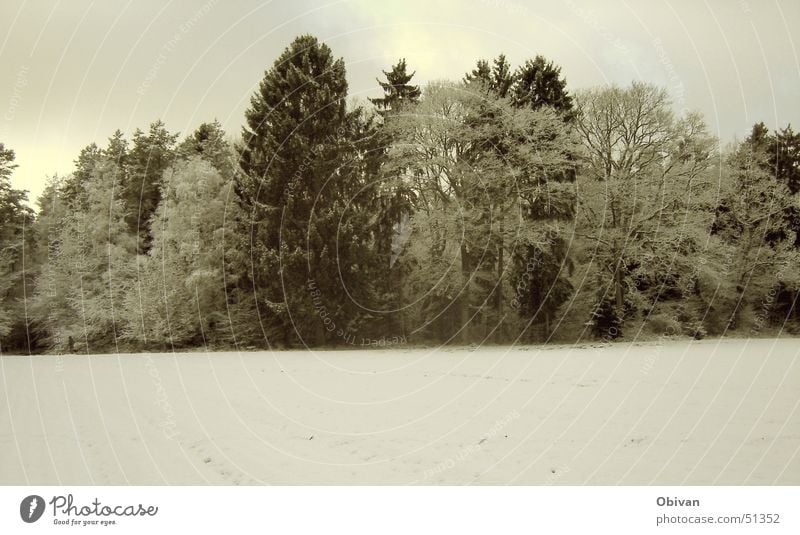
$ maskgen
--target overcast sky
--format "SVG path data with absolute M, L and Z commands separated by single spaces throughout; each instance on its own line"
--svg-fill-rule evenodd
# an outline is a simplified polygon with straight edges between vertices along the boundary
M 672 95 L 677 109 L 699 109 L 723 143 L 745 136 L 753 122 L 764 121 L 770 128 L 800 123 L 800 3 L 796 0 L 671 0 L 586 2 L 578 0 L 343 0 L 339 1 L 173 0 L 87 1 L 1 0 L 0 11 L 0 141 L 16 151 L 19 167 L 12 178 L 15 187 L 29 189 L 33 200 L 41 193 L 46 175 L 70 173 L 79 149 L 93 141 L 102 145 L 117 127 L 128 134 L 161 117 L 171 131 L 188 132 L 203 122 L 217 117 L 231 135 L 239 133 L 249 98 L 268 67 L 297 34 L 313 33 L 346 60 L 350 93 L 362 98 L 379 94 L 374 77 L 403 55 L 417 74 L 414 80 L 460 79 L 478 58 L 491 58 L 504 51 L 514 66 L 539 53 L 561 65 L 570 90 L 601 84 L 626 84 L 637 78 L 665 86 Z

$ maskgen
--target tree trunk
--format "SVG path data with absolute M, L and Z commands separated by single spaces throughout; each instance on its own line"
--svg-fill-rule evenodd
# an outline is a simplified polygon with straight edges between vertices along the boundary
M 395 316 L 390 324 L 399 331 L 391 334 L 400 337 L 405 337 L 406 333 L 405 317 L 403 309 L 403 297 L 401 288 L 402 280 L 401 274 L 399 269 L 394 269 L 390 267 L 388 275 L 390 283 L 390 291 L 393 295 L 392 306 L 395 310 L 393 313 Z
M 315 324 L 316 325 L 315 332 L 315 344 L 318 348 L 325 344 L 325 337 L 324 318 L 317 316 Z
M 504 253 L 504 241 L 503 232 L 504 228 L 502 216 L 501 214 L 500 224 L 499 243 L 497 266 L 497 278 L 495 292 L 496 321 L 500 322 L 496 330 L 498 342 L 505 342 L 505 324 L 502 320 L 503 294 Z
M 470 340 L 468 324 L 469 320 L 470 290 L 470 265 L 466 245 L 461 244 L 461 264 L 463 284 L 459 300 L 460 312 L 460 324 L 461 334 L 460 339 L 463 344 L 469 344 Z
M 615 287 L 615 303 L 620 312 L 620 315 L 624 307 L 624 291 L 622 269 L 623 260 L 621 251 L 618 246 L 618 243 L 615 239 L 614 244 L 614 249 L 617 255 L 617 262 L 614 275 Z

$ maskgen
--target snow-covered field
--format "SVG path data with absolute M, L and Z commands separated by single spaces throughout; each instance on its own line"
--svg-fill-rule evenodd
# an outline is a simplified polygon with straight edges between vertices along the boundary
M 620 344 L 603 347 L 548 347 L 359 351 L 158 354 L 0 358 L 0 484 L 397 484 L 800 484 L 800 341 L 783 339 Z

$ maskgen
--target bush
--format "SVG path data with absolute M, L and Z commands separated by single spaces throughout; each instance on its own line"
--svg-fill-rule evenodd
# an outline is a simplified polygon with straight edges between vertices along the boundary
M 650 316 L 647 321 L 647 325 L 652 332 L 661 336 L 675 336 L 683 333 L 683 329 L 681 324 L 674 315 L 663 313 L 658 313 Z

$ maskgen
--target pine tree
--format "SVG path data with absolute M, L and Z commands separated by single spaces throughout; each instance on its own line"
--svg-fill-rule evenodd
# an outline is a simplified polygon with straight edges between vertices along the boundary
M 795 133 L 790 124 L 779 130 L 767 138 L 769 142 L 766 149 L 770 170 L 778 182 L 786 185 L 792 195 L 797 195 L 800 190 L 800 133 Z M 790 277 L 786 277 L 778 283 L 780 288 L 776 297 L 775 314 L 782 322 L 791 317 L 795 318 L 800 317 L 798 309 L 798 301 L 800 297 L 800 285 L 792 283 Z M 800 205 L 794 203 L 784 209 L 783 218 L 783 224 L 767 236 L 768 243 L 774 246 L 780 241 L 784 241 L 794 236 L 793 246 L 800 251 Z
M 127 161 L 129 150 L 128 143 L 123 134 L 118 128 L 108 140 L 107 145 L 103 152 L 105 156 L 116 164 L 118 168 L 125 169 L 127 165 Z
M 800 132 L 795 133 L 790 124 L 787 127 L 780 130 L 775 133 L 768 148 L 769 158 L 769 162 L 773 168 L 775 173 L 776 179 L 785 184 L 789 189 L 792 194 L 797 193 L 800 189 Z
M 237 166 L 235 152 L 226 140 L 224 131 L 221 124 L 216 120 L 212 122 L 201 124 L 193 133 L 180 143 L 176 150 L 178 158 L 188 159 L 194 156 L 199 156 L 210 164 L 227 178 L 232 178 Z
M 508 270 L 514 287 L 514 301 L 519 315 L 543 325 L 548 335 L 550 321 L 556 310 L 566 298 L 571 287 L 562 268 L 570 262 L 566 257 L 568 249 L 561 234 L 556 230 L 562 222 L 570 219 L 574 212 L 574 194 L 569 187 L 559 187 L 553 183 L 560 181 L 569 182 L 574 180 L 574 166 L 560 168 L 556 175 L 549 177 L 548 209 L 543 211 L 537 202 L 532 202 L 524 212 L 529 225 L 540 229 L 545 234 L 537 234 L 533 241 L 516 243 L 510 254 L 511 263 L 507 265 L 504 247 L 499 247 L 496 253 L 496 267 L 499 279 Z M 516 109 L 536 109 L 551 108 L 568 123 L 572 116 L 572 102 L 566 90 L 566 82 L 560 78 L 560 68 L 538 56 L 513 72 L 505 56 L 501 53 L 490 66 L 487 60 L 478 60 L 476 67 L 463 78 L 467 84 L 480 84 L 491 98 L 508 99 Z M 510 145 L 519 143 L 523 140 L 487 139 L 485 143 L 492 146 L 502 156 Z M 502 313 L 503 285 L 498 285 L 495 290 L 494 300 L 498 314 Z M 497 333 L 502 338 L 502 326 Z M 474 127 L 480 127 L 480 120 Z M 568 158 L 573 159 L 574 155 L 569 154 Z
M 492 76 L 492 71 L 488 61 L 484 59 L 479 59 L 476 63 L 476 67 L 464 76 L 464 82 L 468 84 L 474 81 L 479 81 L 488 85 L 491 84 Z
M 121 187 L 124 201 L 124 208 L 129 229 L 139 236 L 139 250 L 145 253 L 149 248 L 149 235 L 147 231 L 147 224 L 152 216 L 160 200 L 163 173 L 174 161 L 174 146 L 179 135 L 168 132 L 163 122 L 159 120 L 151 124 L 147 133 L 137 129 L 133 137 L 133 147 L 118 167 L 123 171 L 123 176 L 116 177 L 122 181 L 115 187 Z M 110 157 L 119 159 L 125 152 L 119 152 Z
M 61 188 L 63 200 L 68 203 L 77 208 L 84 208 L 87 196 L 86 187 L 95 165 L 102 156 L 102 151 L 94 142 L 82 149 L 78 157 L 74 162 L 75 166 L 75 170 L 71 175 L 67 176 Z
M 548 177 L 552 194 L 548 201 L 548 206 L 558 208 L 545 210 L 533 203 L 527 217 L 532 224 L 549 229 L 546 233 L 546 239 L 526 244 L 514 252 L 514 264 L 512 275 L 517 288 L 524 288 L 528 291 L 517 291 L 521 305 L 518 312 L 544 327 L 545 336 L 550 336 L 551 322 L 557 310 L 567 300 L 572 288 L 566 267 L 572 264 L 568 256 L 569 248 L 563 232 L 558 230 L 563 222 L 571 220 L 574 213 L 575 197 L 573 189 L 567 184 L 558 185 L 558 182 L 575 182 L 575 167 L 574 163 L 555 175 Z M 570 123 L 574 118 L 573 101 L 566 88 L 566 80 L 561 77 L 561 68 L 537 55 L 533 60 L 527 60 L 513 75 L 514 81 L 509 93 L 515 107 L 535 109 L 552 108 L 565 122 Z M 570 162 L 576 161 L 575 153 L 570 153 L 566 155 Z
M 9 184 L 10 177 L 18 165 L 14 163 L 15 159 L 15 153 L 12 149 L 7 149 L 1 141 L 0 144 L 0 180 L 3 181 L 2 184 Z
M 54 234 L 47 237 L 50 248 L 47 265 L 43 266 L 36 287 L 33 306 L 38 311 L 43 338 L 52 349 L 59 351 L 72 350 L 71 345 L 67 341 L 71 339 L 88 352 L 105 350 L 117 343 L 122 327 L 119 315 L 122 298 L 131 287 L 131 281 L 135 275 L 136 237 L 129 231 L 122 200 L 119 195 L 119 169 L 115 162 L 103 157 L 96 162 L 85 187 L 86 193 L 85 207 L 81 209 L 58 210 L 59 199 L 51 199 L 52 217 L 64 214 L 55 221 L 58 227 Z
M 468 84 L 478 82 L 484 84 L 485 88 L 490 91 L 499 98 L 504 98 L 508 95 L 516 80 L 515 74 L 511 72 L 511 67 L 504 54 L 500 54 L 493 62 L 491 68 L 487 60 L 478 60 L 474 69 L 464 77 L 464 81 Z
M 396 111 L 404 105 L 410 105 L 418 102 L 421 94 L 420 88 L 415 85 L 411 85 L 410 82 L 416 72 L 408 73 L 407 68 L 406 60 L 402 58 L 392 67 L 391 71 L 382 71 L 386 78 L 386 82 L 376 79 L 384 92 L 384 96 L 379 98 L 371 98 L 369 99 L 377 108 L 382 115 L 392 111 Z
M 33 223 L 34 216 L 32 210 L 25 204 L 27 200 L 27 192 L 11 188 L 10 177 L 16 168 L 14 151 L 6 148 L 0 141 L 0 355 L 5 348 L 12 346 L 25 348 L 26 343 L 24 319 L 20 304 L 24 295 L 23 284 L 26 283 L 24 266 L 26 251 L 30 250 L 31 241 L 25 230 Z M 13 340 L 9 338 L 13 330 L 18 330 L 21 326 L 21 331 Z
M 728 270 L 731 289 L 725 296 L 734 296 L 734 301 L 726 303 L 727 328 L 753 326 L 749 312 L 761 305 L 758 301 L 775 288 L 777 298 L 787 299 L 779 294 L 782 290 L 790 295 L 787 313 L 795 306 L 799 277 L 797 267 L 800 257 L 795 246 L 796 236 L 785 216 L 789 210 L 797 206 L 796 198 L 784 181 L 775 180 L 775 169 L 769 162 L 774 157 L 769 147 L 774 143 L 762 125 L 756 125 L 751 136 L 736 147 L 727 159 L 721 173 L 721 199 L 711 231 L 730 249 Z
M 411 191 L 398 179 L 399 171 L 393 176 L 380 178 L 373 195 L 375 203 L 372 209 L 376 219 L 375 238 L 375 251 L 379 261 L 376 285 L 384 304 L 375 308 L 396 311 L 381 315 L 375 324 L 381 326 L 383 335 L 404 336 L 406 331 L 402 309 L 402 285 L 407 269 L 398 261 L 410 229 L 408 223 L 411 212 Z M 371 144 L 370 161 L 376 173 L 385 162 L 387 149 L 393 142 L 390 129 L 385 128 L 402 109 L 411 109 L 419 103 L 421 92 L 418 86 L 409 84 L 415 73 L 408 74 L 405 59 L 400 59 L 390 72 L 383 71 L 386 82 L 376 79 L 384 93 L 384 97 L 370 99 L 383 120 Z
M 761 164 L 765 172 L 770 174 L 780 183 L 786 185 L 791 194 L 796 194 L 800 189 L 800 134 L 795 134 L 790 125 L 771 134 L 762 121 L 754 125 L 750 135 L 745 141 L 754 150 L 760 151 L 765 155 Z M 774 231 L 767 235 L 767 242 L 773 244 L 788 239 L 787 231 L 795 237 L 794 246 L 800 249 L 800 207 L 792 205 L 787 207 L 784 213 L 784 225 L 777 226 Z

